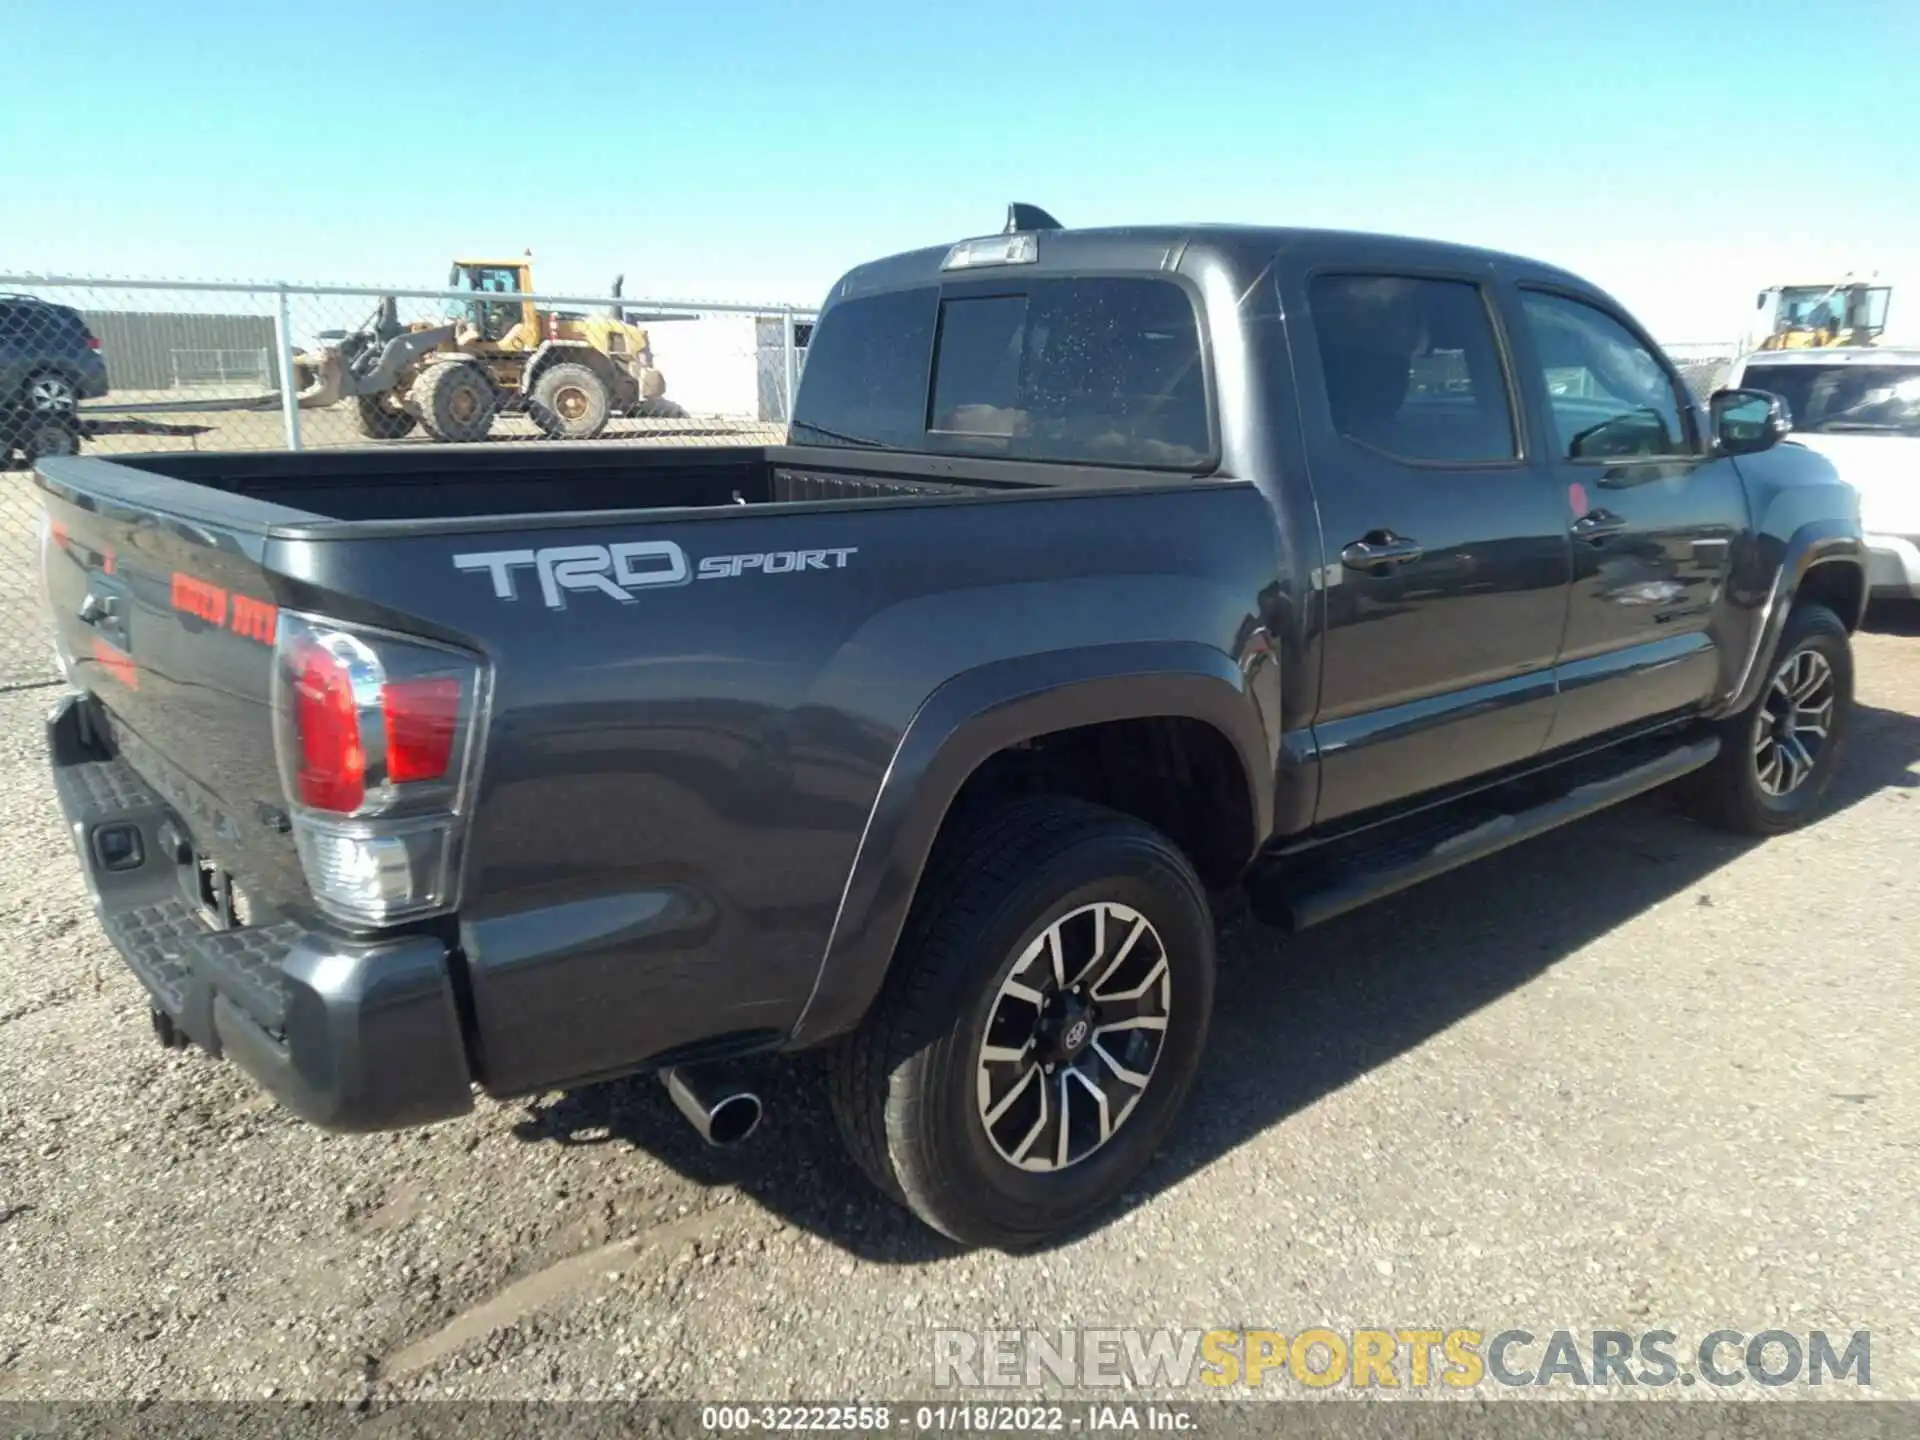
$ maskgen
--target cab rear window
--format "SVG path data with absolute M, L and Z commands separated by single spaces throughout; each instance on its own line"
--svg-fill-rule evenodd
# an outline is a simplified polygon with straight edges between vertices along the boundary
M 1156 278 L 1034 280 L 1000 295 L 973 288 L 943 297 L 935 286 L 843 301 L 823 315 L 811 342 L 794 425 L 796 441 L 1008 456 L 1012 458 L 1193 471 L 1207 466 L 1212 452 L 1202 336 L 1191 301 L 1181 286 Z

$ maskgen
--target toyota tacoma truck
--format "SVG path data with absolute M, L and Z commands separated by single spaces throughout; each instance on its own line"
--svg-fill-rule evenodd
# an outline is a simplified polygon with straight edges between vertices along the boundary
M 958 1241 L 1018 1249 L 1082 1223 L 1123 1191 L 1175 1125 L 1208 1033 L 1220 905 L 1290 928 L 1313 924 L 1669 782 L 1701 816 L 1752 835 L 1790 830 L 1818 812 L 1846 738 L 1865 585 L 1858 501 L 1824 458 L 1792 443 L 1778 397 L 1736 389 L 1697 406 L 1662 350 L 1615 300 L 1569 273 L 1524 259 L 1429 241 L 1293 229 L 1167 226 L 1073 230 L 1017 206 L 1003 232 L 860 265 L 834 286 L 816 327 L 785 445 L 723 448 L 608 444 L 43 459 L 45 593 L 69 689 L 48 723 L 52 770 L 104 928 L 144 987 L 159 1037 L 229 1058 L 307 1121 L 343 1130 L 422 1126 L 502 1098 L 652 1070 L 710 1141 L 738 1139 L 761 1118 L 746 1057 L 815 1048 L 848 1150 L 879 1188 Z

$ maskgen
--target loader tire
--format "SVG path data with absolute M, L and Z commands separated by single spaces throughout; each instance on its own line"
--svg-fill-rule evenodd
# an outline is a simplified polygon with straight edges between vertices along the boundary
M 409 393 L 409 406 L 433 438 L 446 442 L 467 443 L 487 439 L 497 404 L 490 380 L 475 364 L 455 362 L 428 366 L 414 383 Z
M 533 388 L 528 407 L 531 418 L 549 438 L 582 440 L 595 438 L 604 431 L 611 411 L 611 396 L 606 381 L 588 366 L 569 362 L 551 364 L 541 372 Z
M 369 438 L 386 440 L 402 438 L 413 431 L 418 421 L 414 414 L 396 404 L 394 396 L 383 394 L 355 396 L 356 423 L 360 433 Z

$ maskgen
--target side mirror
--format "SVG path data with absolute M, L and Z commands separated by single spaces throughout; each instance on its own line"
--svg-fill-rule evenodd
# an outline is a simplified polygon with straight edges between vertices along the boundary
M 1772 448 L 1792 432 L 1792 417 L 1787 403 L 1782 397 L 1767 391 L 1743 388 L 1718 390 L 1710 397 L 1709 408 L 1716 448 L 1723 454 L 1750 454 Z

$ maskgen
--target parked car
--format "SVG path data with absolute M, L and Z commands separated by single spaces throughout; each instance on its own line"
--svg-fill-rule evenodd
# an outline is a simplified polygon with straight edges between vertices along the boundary
M 650 1068 L 709 1140 L 740 1139 L 761 1117 L 747 1056 L 820 1047 L 846 1146 L 880 1189 L 962 1242 L 1027 1247 L 1080 1222 L 1119 1196 L 1177 1124 L 1209 1030 L 1216 899 L 1244 890 L 1260 918 L 1305 927 L 1670 781 L 1699 814 L 1749 835 L 1787 831 L 1818 814 L 1847 735 L 1866 559 L 1855 495 L 1824 457 L 1790 444 L 1777 398 L 1737 389 L 1696 408 L 1671 363 L 1612 298 L 1570 274 L 1521 258 L 1417 240 L 1246 227 L 1066 231 L 1022 208 L 1004 233 L 860 265 L 835 286 L 816 326 L 787 446 L 459 448 L 45 460 L 47 598 L 72 689 L 49 721 L 51 766 L 104 927 L 148 992 L 159 1037 L 231 1057 L 302 1117 L 341 1130 L 417 1126 L 468 1110 L 474 1089 L 509 1097 Z
M 1868 581 L 1874 597 L 1920 600 L 1920 348 L 1851 347 L 1760 352 L 1735 363 L 1729 383 L 1779 394 L 1791 412 L 1794 441 L 1827 457 L 1859 492 L 1868 553 Z
M 77 310 L 28 296 L 0 294 L 0 468 L 17 455 L 29 465 L 42 456 L 70 455 L 78 451 L 81 427 L 77 412 L 79 400 L 104 397 L 109 391 L 108 374 L 98 341 Z
M 37 415 L 72 414 L 81 400 L 105 397 L 109 392 L 109 376 L 99 341 L 76 309 L 23 295 L 0 295 L 0 407 Z

